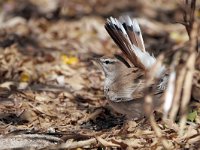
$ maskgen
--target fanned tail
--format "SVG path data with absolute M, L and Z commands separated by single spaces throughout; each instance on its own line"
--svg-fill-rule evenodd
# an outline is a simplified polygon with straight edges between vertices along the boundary
M 136 19 L 133 19 L 133 20 L 128 16 L 124 16 L 126 17 L 120 17 L 119 20 L 115 18 L 111 17 L 109 18 L 105 24 L 105 28 L 114 41 L 133 65 L 137 67 L 145 70 L 148 69 L 153 66 L 154 63 L 155 65 L 156 60 L 154 56 L 152 56 L 147 52 L 146 52 L 143 40 L 141 31 L 138 23 Z

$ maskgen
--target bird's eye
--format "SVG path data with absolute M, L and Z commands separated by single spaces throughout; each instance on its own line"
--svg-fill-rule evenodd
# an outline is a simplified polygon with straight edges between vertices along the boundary
M 109 61 L 107 60 L 104 62 L 107 64 L 109 64 Z

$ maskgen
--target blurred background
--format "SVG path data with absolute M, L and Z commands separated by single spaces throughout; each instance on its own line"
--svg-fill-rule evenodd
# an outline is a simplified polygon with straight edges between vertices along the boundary
M 53 124 L 57 126 L 59 130 L 64 130 L 58 127 L 61 123 L 71 127 L 70 121 L 72 121 L 79 125 L 84 121 L 85 117 L 95 109 L 102 106 L 105 102 L 103 94 L 103 76 L 97 68 L 92 63 L 91 58 L 98 56 L 108 56 L 113 57 L 113 55 L 121 52 L 106 32 L 104 26 L 107 17 L 111 16 L 118 17 L 121 15 L 129 15 L 138 19 L 141 27 L 145 43 L 146 49 L 156 56 L 162 51 L 167 51 L 172 49 L 188 40 L 187 32 L 185 30 L 184 26 L 176 22 L 182 22 L 182 14 L 183 4 L 172 0 L 151 0 L 147 1 L 143 0 L 66 0 L 17 0 L 5 0 L 0 2 L 0 77 L 1 96 L 6 102 L 13 104 L 7 116 L 7 107 L 2 103 L 3 120 L 9 123 L 20 124 L 32 122 L 41 129 L 47 128 Z M 53 120 L 49 118 L 51 123 L 42 125 L 38 123 L 38 119 L 46 120 L 37 114 L 38 110 L 43 113 L 58 118 Z M 20 90 L 25 95 L 16 94 L 16 90 Z M 15 114 L 22 112 L 23 112 L 19 117 Z M 9 115 L 15 116 L 10 120 Z M 57 117 L 59 113 L 60 118 Z
M 104 29 L 103 24 L 106 18 L 110 16 L 117 17 L 121 15 L 129 15 L 139 19 L 145 39 L 147 49 L 152 50 L 157 53 L 162 50 L 171 48 L 173 42 L 181 42 L 187 40 L 187 35 L 184 34 L 184 27 L 179 24 L 174 24 L 183 21 L 182 11 L 183 5 L 179 2 L 171 0 L 151 0 L 147 1 L 143 0 L 112 0 L 108 1 L 104 0 L 54 0 L 50 1 L 46 0 L 40 0 L 36 1 L 32 0 L 21 0 L 17 1 L 10 0 L 1 1 L 1 23 L 10 22 L 8 25 L 14 26 L 15 24 L 19 24 L 15 34 L 19 35 L 22 30 L 30 30 L 32 29 L 26 27 L 22 27 L 22 23 L 29 22 L 30 26 L 37 27 L 41 32 L 55 34 L 50 36 L 56 40 L 67 37 L 65 42 L 72 40 L 78 40 L 80 48 L 74 48 L 80 52 L 90 52 L 101 55 L 110 53 L 111 49 L 107 47 L 106 43 L 101 44 L 109 39 Z M 32 31 L 29 38 L 32 38 L 33 34 L 40 34 Z M 36 37 L 40 35 L 35 35 L 32 40 L 40 40 Z M 2 46 L 12 44 L 12 43 L 7 42 L 2 44 Z M 65 46 L 74 45 L 69 41 Z M 39 41 L 42 43 L 48 42 L 44 39 Z M 70 24 L 68 28 L 65 23 Z M 64 50 L 60 44 L 60 49 Z M 20 34 L 26 34 L 25 32 Z M 157 40 L 159 40 L 159 45 L 157 41 Z
M 119 114 L 117 114 L 107 106 L 103 93 L 103 81 L 104 77 L 98 69 L 91 63 L 91 58 L 99 56 L 112 56 L 121 52 L 104 29 L 104 23 L 109 16 L 118 17 L 121 15 L 129 15 L 137 19 L 141 27 L 146 48 L 150 53 L 156 56 L 161 52 L 175 49 L 187 41 L 188 41 L 188 36 L 184 26 L 178 22 L 183 22 L 183 5 L 182 1 L 167 0 L 83 0 L 1 0 L 0 3 L 0 100 L 0 133 L 3 134 L 18 130 L 22 131 L 24 130 L 40 132 L 65 132 L 91 133 L 105 129 L 112 129 L 118 125 L 122 125 L 122 119 L 118 118 Z M 144 138 L 143 143 L 153 143 L 153 141 Z M 87 128 L 89 131 L 82 130 Z M 136 138 L 141 139 L 140 135 Z

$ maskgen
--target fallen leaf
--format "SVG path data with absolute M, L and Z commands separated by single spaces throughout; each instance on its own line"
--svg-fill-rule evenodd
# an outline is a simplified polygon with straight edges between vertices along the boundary
M 23 82 L 29 82 L 30 80 L 30 75 L 27 73 L 22 73 L 20 77 L 20 81 Z
M 76 65 L 79 61 L 77 57 L 72 56 L 68 56 L 64 54 L 62 54 L 61 57 L 62 62 L 66 64 L 72 65 Z
M 197 111 L 196 110 L 191 112 L 190 112 L 187 117 L 187 121 L 188 120 L 192 122 L 194 122 L 197 116 Z

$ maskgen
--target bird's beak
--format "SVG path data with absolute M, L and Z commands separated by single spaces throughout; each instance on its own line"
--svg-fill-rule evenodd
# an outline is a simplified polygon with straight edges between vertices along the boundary
M 99 68 L 103 68 L 102 67 L 101 63 L 100 58 L 92 58 L 91 60 L 94 64 L 95 65 Z
M 95 62 L 99 62 L 101 60 L 98 58 L 91 58 L 91 60 Z
M 95 63 L 96 65 L 96 63 L 100 64 L 100 58 L 92 58 L 91 61 Z

